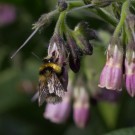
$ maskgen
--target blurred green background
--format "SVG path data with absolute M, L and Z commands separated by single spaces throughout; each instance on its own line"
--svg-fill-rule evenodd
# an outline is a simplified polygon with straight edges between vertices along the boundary
M 37 102 L 32 103 L 31 99 L 36 90 L 36 87 L 38 83 L 38 71 L 41 61 L 35 58 L 32 54 L 33 53 L 37 54 L 41 59 L 46 55 L 48 42 L 52 35 L 55 26 L 56 18 L 47 29 L 43 30 L 35 35 L 29 43 L 17 54 L 15 58 L 11 60 L 10 57 L 15 50 L 19 47 L 32 32 L 31 28 L 33 23 L 37 21 L 41 14 L 48 12 L 55 9 L 57 0 L 0 0 L 0 5 L 4 3 L 6 4 L 10 4 L 15 7 L 16 13 L 15 19 L 12 23 L 4 24 L 0 25 L 0 135 L 55 135 L 96 135 L 100 135 L 116 129 L 123 128 L 131 127 L 135 125 L 135 99 L 130 97 L 127 93 L 123 90 L 122 94 L 117 102 L 113 102 L 101 101 L 96 104 L 91 104 L 91 117 L 90 121 L 88 125 L 85 129 L 80 129 L 76 127 L 74 123 L 72 117 L 72 113 L 68 119 L 67 123 L 58 125 L 54 124 L 47 120 L 43 119 L 43 114 L 45 106 L 39 108 Z M 105 50 L 108 43 L 111 35 L 114 28 L 102 21 L 95 18 L 90 14 L 77 11 L 70 15 L 69 14 L 67 21 L 71 28 L 72 28 L 76 25 L 79 20 L 85 20 L 89 22 L 91 27 L 95 29 L 100 37 L 100 41 L 94 41 L 94 55 L 86 57 L 84 61 L 89 63 L 86 68 L 87 73 L 90 74 L 93 70 L 89 69 L 94 69 L 94 72 L 97 73 L 97 78 L 99 78 L 99 74 L 101 71 L 105 62 Z M 0 9 L 0 15 L 2 12 L 1 7 Z

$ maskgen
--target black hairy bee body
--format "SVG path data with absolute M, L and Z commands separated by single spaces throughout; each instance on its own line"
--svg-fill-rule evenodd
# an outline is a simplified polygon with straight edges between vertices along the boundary
M 62 100 L 62 96 L 64 95 L 65 91 L 62 84 L 61 83 L 59 79 L 59 76 L 62 72 L 62 68 L 57 64 L 53 62 L 52 63 L 49 59 L 47 60 L 48 59 L 44 60 L 44 62 L 41 66 L 39 70 L 39 83 L 38 87 L 39 95 L 38 99 L 39 105 L 40 107 L 46 100 L 46 102 L 56 104 L 54 103 L 61 102 Z

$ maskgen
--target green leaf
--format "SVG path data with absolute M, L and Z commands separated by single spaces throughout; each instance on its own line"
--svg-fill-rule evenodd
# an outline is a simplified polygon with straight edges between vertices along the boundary
M 120 129 L 121 130 L 114 131 L 110 133 L 104 135 L 135 135 L 135 127 L 132 128 Z
M 100 110 L 100 112 L 104 120 L 109 128 L 114 128 L 116 125 L 119 108 L 119 105 L 116 103 L 103 102 L 99 102 L 101 103 L 98 103 L 98 106 Z

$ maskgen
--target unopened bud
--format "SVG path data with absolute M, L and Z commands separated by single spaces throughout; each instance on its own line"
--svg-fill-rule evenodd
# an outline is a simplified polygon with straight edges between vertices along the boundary
M 53 62 L 57 63 L 58 65 L 63 66 L 64 62 L 65 63 L 67 59 L 67 54 L 65 46 L 65 42 L 61 36 L 59 34 L 55 33 L 52 37 L 50 41 L 50 42 L 48 50 L 48 57 L 52 57 L 53 58 Z
M 65 0 L 58 0 L 58 7 L 60 12 L 61 12 L 67 9 L 68 6 Z
M 91 55 L 93 52 L 93 48 L 90 42 L 90 40 L 94 39 L 96 38 L 96 34 L 95 34 L 94 30 L 91 30 L 88 25 L 88 23 L 84 22 L 82 22 L 78 24 L 75 28 L 74 33 L 73 35 L 79 48 L 82 50 L 83 54 L 87 55 Z
M 36 23 L 33 24 L 33 28 L 31 29 L 39 29 L 43 27 L 43 26 L 47 27 L 52 21 L 53 17 L 59 12 L 56 10 L 53 11 L 48 13 L 46 13 L 42 15 L 41 16 Z
M 69 65 L 73 72 L 74 71 L 76 74 L 78 72 L 80 68 L 80 64 L 81 54 L 80 50 L 77 45 L 76 42 L 71 35 L 67 34 L 66 36 L 67 40 L 67 48 L 69 51 Z

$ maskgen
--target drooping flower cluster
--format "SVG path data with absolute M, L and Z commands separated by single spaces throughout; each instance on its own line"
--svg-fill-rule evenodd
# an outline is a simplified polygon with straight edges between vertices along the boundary
M 131 15 L 127 17 L 126 24 L 127 35 L 128 39 L 127 45 L 126 49 L 120 42 L 121 39 L 120 39 L 116 41 L 115 39 L 115 43 L 112 43 L 113 39 L 110 43 L 107 50 L 107 61 L 105 67 L 104 67 L 100 77 L 100 82 L 99 87 L 104 88 L 106 88 L 112 90 L 121 90 L 122 88 L 122 81 L 124 77 L 126 89 L 130 96 L 134 97 L 135 95 L 135 32 L 134 34 L 135 28 L 135 16 Z
M 93 40 L 96 36 L 95 32 L 93 30 L 89 29 L 88 24 L 85 22 L 80 22 L 76 27 L 74 31 L 72 30 L 67 26 L 65 26 L 67 30 L 66 32 L 64 31 L 63 30 L 62 35 L 59 30 L 56 29 L 50 41 L 48 49 L 48 56 L 43 59 L 43 63 L 40 68 L 39 75 L 40 73 L 39 80 L 39 88 L 38 86 L 39 92 L 39 105 L 41 105 L 46 101 L 50 103 L 54 103 L 61 102 L 64 95 L 67 91 L 68 77 L 68 73 L 67 68 L 68 62 L 70 67 L 75 73 L 79 71 L 80 67 L 80 61 L 82 56 L 85 55 L 91 55 L 93 51 L 92 45 L 90 44 L 89 40 Z M 64 40 L 63 36 L 65 33 L 66 40 Z
M 52 122 L 60 124 L 66 122 L 69 117 L 69 116 L 71 112 L 71 102 L 73 99 L 73 119 L 76 125 L 80 128 L 85 128 L 88 123 L 90 112 L 89 95 L 84 86 L 79 86 L 81 87 L 76 86 L 74 89 L 73 86 L 70 81 L 68 87 L 68 91 L 63 98 L 63 101 L 57 104 L 53 104 L 47 103 L 45 110 L 44 115 L 45 118 L 50 120 Z
M 66 18 L 68 13 L 72 12 L 74 5 L 74 1 L 68 3 L 64 0 L 58 0 L 58 5 L 57 9 L 47 14 L 42 15 L 38 22 L 33 25 L 35 30 L 28 39 L 16 52 L 13 56 L 14 57 L 19 50 L 23 47 L 36 32 L 44 26 L 49 25 L 55 15 L 59 14 L 58 20 L 55 28 L 54 33 L 49 43 L 47 56 L 43 60 L 43 62 L 39 70 L 39 74 L 38 97 L 39 106 L 46 102 L 47 102 L 46 109 L 45 107 L 44 117 L 55 123 L 62 123 L 66 121 L 69 116 L 71 109 L 71 102 L 73 98 L 73 117 L 74 121 L 78 127 L 83 128 L 85 127 L 88 121 L 90 113 L 89 112 L 90 107 L 89 100 L 89 93 L 85 87 L 86 83 L 84 78 L 83 82 L 77 83 L 77 87 L 69 86 L 67 89 L 68 83 L 68 64 L 70 68 L 74 73 L 79 72 L 81 65 L 81 60 L 82 56 L 87 55 L 92 55 L 93 51 L 93 47 L 91 44 L 90 40 L 96 39 L 97 36 L 94 30 L 90 29 L 88 23 L 83 21 L 79 23 L 74 29 L 75 30 L 70 29 L 66 22 Z M 80 4 L 77 4 L 78 9 L 91 6 L 97 8 L 94 12 L 106 21 L 116 27 L 116 28 L 108 46 L 106 54 L 106 62 L 104 67 L 101 73 L 99 87 L 103 88 L 103 90 L 107 89 L 111 90 L 122 91 L 122 82 L 124 77 L 127 91 L 133 98 L 135 95 L 135 16 L 131 15 L 126 19 L 125 12 L 131 10 L 135 13 L 134 6 L 131 6 L 128 0 L 124 1 L 119 4 L 114 0 L 83 0 L 83 7 L 78 7 Z M 110 17 L 110 13 L 103 10 L 98 7 L 105 7 L 113 3 L 112 7 L 113 5 L 114 10 L 112 11 L 115 17 Z M 104 95 L 107 95 L 109 99 L 113 99 L 117 98 L 117 94 L 113 96 L 109 96 L 110 93 L 101 93 L 95 98 L 100 100 L 100 99 L 104 98 Z M 81 72 L 84 76 L 88 73 Z M 121 6 L 121 10 L 117 9 Z M 79 75 L 77 79 L 79 79 Z

